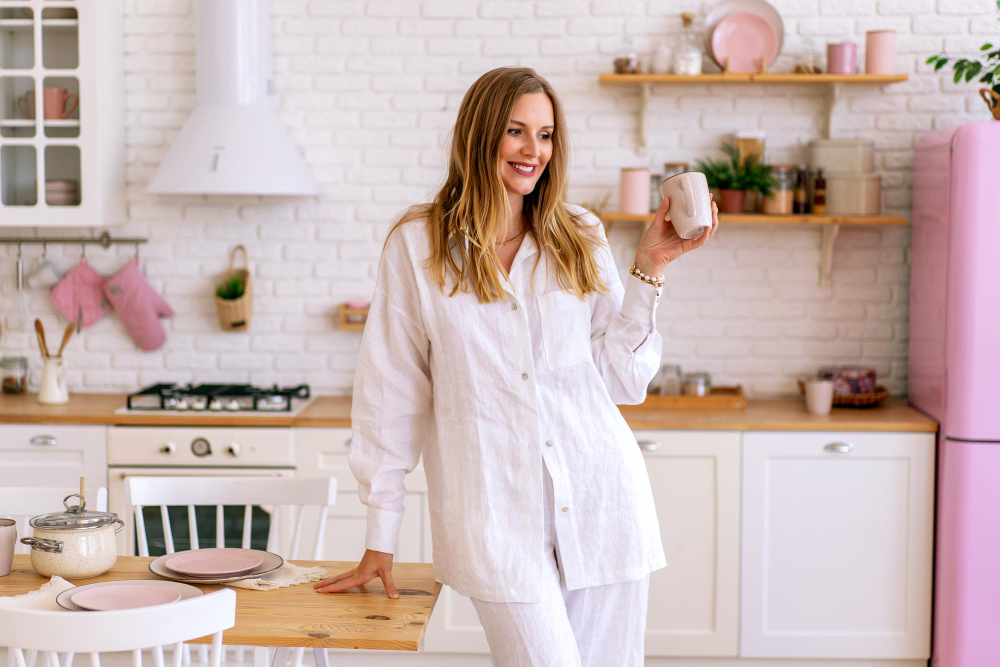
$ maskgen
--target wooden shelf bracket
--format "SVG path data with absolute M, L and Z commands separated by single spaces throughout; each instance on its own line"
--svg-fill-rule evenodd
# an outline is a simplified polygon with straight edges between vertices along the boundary
M 652 83 L 641 83 L 640 89 L 639 109 L 637 123 L 637 147 L 636 151 L 638 155 L 645 155 L 647 151 L 647 116 L 648 104 L 651 93 Z
M 841 97 L 842 89 L 842 83 L 831 83 L 827 85 L 825 97 L 825 115 L 824 138 L 829 139 L 833 137 L 834 112 L 838 99 Z

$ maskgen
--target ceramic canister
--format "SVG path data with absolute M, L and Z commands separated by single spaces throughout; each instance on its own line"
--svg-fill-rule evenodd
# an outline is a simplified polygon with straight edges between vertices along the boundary
M 621 213 L 644 215 L 649 213 L 650 172 L 648 168 L 622 168 L 620 178 L 619 208 Z
M 0 576 L 6 576 L 11 571 L 14 548 L 16 541 L 17 526 L 15 520 L 0 518 Z
M 865 57 L 866 65 L 865 72 L 871 74 L 895 74 L 896 46 L 896 32 L 892 30 L 876 30 L 866 32 L 866 50 Z
M 827 45 L 827 73 L 846 74 L 856 74 L 856 48 L 855 44 L 847 42 L 841 43 L 831 43 Z

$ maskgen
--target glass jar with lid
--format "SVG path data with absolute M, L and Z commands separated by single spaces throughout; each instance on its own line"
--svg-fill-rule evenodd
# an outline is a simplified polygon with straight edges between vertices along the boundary
M 4 356 L 0 361 L 0 372 L 2 372 L 2 391 L 6 394 L 20 394 L 25 392 L 27 388 L 28 362 L 26 358 L 22 356 Z
M 627 36 L 623 39 L 623 43 L 616 53 L 614 61 L 614 72 L 617 74 L 634 74 L 639 73 L 639 62 L 638 55 L 632 44 L 631 38 Z
M 684 375 L 682 387 L 682 394 L 690 396 L 708 396 L 711 392 L 711 383 L 710 374 L 705 372 L 694 372 Z
M 681 14 L 683 27 L 673 52 L 672 67 L 674 73 L 684 75 L 697 75 L 702 73 L 702 66 L 703 54 L 702 49 L 703 37 L 694 28 L 694 14 L 685 12 Z
M 764 198 L 763 207 L 763 212 L 767 214 L 788 215 L 793 213 L 794 193 L 797 180 L 798 167 L 793 164 L 771 164 L 770 169 L 770 174 L 776 180 L 778 184 L 769 197 Z

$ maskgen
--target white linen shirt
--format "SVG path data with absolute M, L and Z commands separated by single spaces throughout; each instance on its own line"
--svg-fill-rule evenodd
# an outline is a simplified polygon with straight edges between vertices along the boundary
M 375 290 L 360 349 L 353 391 L 350 467 L 358 481 L 360 499 L 367 507 L 366 548 L 394 554 L 403 513 L 404 476 L 416 467 L 422 452 L 428 488 L 435 578 L 467 596 L 490 602 L 538 602 L 543 568 L 543 458 L 553 480 L 557 539 L 567 590 L 635 580 L 666 565 L 648 474 L 636 439 L 615 404 L 639 404 L 660 363 L 662 340 L 653 323 L 660 290 L 631 276 L 623 288 L 599 219 L 587 212 L 585 222 L 595 227 L 606 246 L 595 251 L 601 275 L 611 291 L 580 298 L 560 289 L 544 252 L 532 277 L 537 245 L 531 233 L 524 236 L 504 285 L 506 300 L 483 304 L 470 291 L 448 296 L 439 289 L 424 263 L 430 252 L 425 221 L 408 222 L 391 234 L 380 259 Z M 568 205 L 574 214 L 585 210 Z

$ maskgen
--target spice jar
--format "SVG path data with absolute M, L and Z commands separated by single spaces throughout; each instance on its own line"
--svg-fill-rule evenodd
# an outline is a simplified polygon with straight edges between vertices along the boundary
M 708 396 L 711 392 L 711 385 L 710 374 L 703 372 L 697 372 L 685 374 L 682 389 L 682 395 L 703 396 Z
M 683 30 L 677 41 L 676 47 L 673 54 L 672 69 L 675 74 L 688 75 L 698 75 L 702 73 L 702 65 L 703 55 L 701 46 L 703 42 L 703 37 L 693 26 L 694 14 L 688 13 L 682 13 Z
M 793 164 L 772 164 L 770 168 L 770 175 L 776 180 L 778 184 L 769 197 L 764 198 L 763 207 L 763 213 L 770 214 L 786 215 L 793 213 L 794 191 L 797 179 L 797 167 Z
M 667 395 L 673 396 L 681 394 L 681 369 L 679 365 L 668 364 L 662 366 L 657 375 L 658 388 L 661 395 Z
M 0 361 L 0 369 L 2 369 L 2 391 L 6 394 L 20 394 L 25 392 L 27 388 L 27 380 L 28 366 L 26 358 L 21 356 L 5 356 Z
M 625 37 L 623 41 L 623 45 L 618 51 L 614 60 L 614 72 L 617 74 L 635 74 L 639 72 L 639 60 L 636 52 L 632 45 L 632 41 L 630 37 Z

